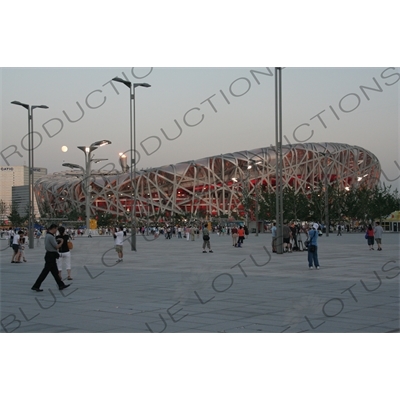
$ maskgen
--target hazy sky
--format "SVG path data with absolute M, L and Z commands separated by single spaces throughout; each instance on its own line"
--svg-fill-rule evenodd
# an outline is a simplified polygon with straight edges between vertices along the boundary
M 88 145 L 98 140 L 109 139 L 113 143 L 96 151 L 95 158 L 108 158 L 107 162 L 97 164 L 96 168 L 110 162 L 118 166 L 118 153 L 128 151 L 130 142 L 129 129 L 129 89 L 121 84 L 109 81 L 116 76 L 139 83 L 144 82 L 151 84 L 151 88 L 136 88 L 136 146 L 140 159 L 138 168 L 155 167 L 219 154 L 268 146 L 275 143 L 275 116 L 274 67 L 222 68 L 166 68 L 123 67 L 119 68 L 2 68 L 2 141 L 0 162 L 2 166 L 27 164 L 27 112 L 24 108 L 10 104 L 14 100 L 34 105 L 45 104 L 49 109 L 34 109 L 35 166 L 47 167 L 50 173 L 65 170 L 61 163 L 68 162 L 84 165 L 84 156 L 77 146 Z M 380 160 L 384 173 L 390 181 L 400 176 L 399 164 L 399 99 L 400 69 L 391 67 L 373 68 L 285 68 L 282 73 L 283 97 L 283 124 L 284 142 L 337 142 L 360 146 L 373 152 Z M 68 152 L 61 152 L 62 146 L 68 146 Z

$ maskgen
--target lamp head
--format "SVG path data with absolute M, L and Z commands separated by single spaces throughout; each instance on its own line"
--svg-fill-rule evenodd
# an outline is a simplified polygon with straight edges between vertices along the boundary
M 50 108 L 48 106 L 44 105 L 35 105 L 31 106 L 31 108 L 32 110 L 36 108 L 46 109 Z
M 101 147 L 102 146 L 107 145 L 112 143 L 111 141 L 107 140 L 100 140 L 102 141 L 97 141 L 93 143 L 92 143 L 90 147 L 95 146 Z
M 118 77 L 116 77 L 111 80 L 114 81 L 119 82 L 124 84 L 128 87 L 131 88 L 132 83 L 126 80 L 124 80 Z
M 81 169 L 83 168 L 79 165 L 71 163 L 63 163 L 62 166 L 74 169 L 75 168 Z
M 22 103 L 18 101 L 12 101 L 11 104 L 18 105 L 19 105 L 29 110 L 29 105 L 24 103 Z
M 134 87 L 139 87 L 139 86 L 148 88 L 152 86 L 151 85 L 147 83 L 136 83 L 135 82 Z

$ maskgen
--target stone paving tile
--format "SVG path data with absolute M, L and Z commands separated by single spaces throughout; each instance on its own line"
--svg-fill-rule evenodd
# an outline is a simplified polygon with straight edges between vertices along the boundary
M 366 247 L 362 234 L 321 237 L 319 250 L 322 267 L 320 271 L 308 271 L 305 252 L 270 256 L 263 248 L 266 242 L 269 250 L 270 234 L 257 236 L 250 235 L 243 249 L 232 249 L 229 237 L 212 237 L 213 254 L 201 254 L 201 241 L 189 242 L 177 239 L 148 241 L 138 236 L 138 252 L 133 252 L 125 245 L 124 262 L 116 264 L 113 240 L 109 237 L 80 238 L 75 240 L 72 255 L 74 279 L 70 288 L 60 293 L 50 275 L 44 283 L 42 293 L 31 292 L 30 287 L 43 267 L 44 248 L 27 249 L 28 264 L 10 265 L 11 251 L 0 251 L 1 331 L 8 332 L 20 325 L 14 332 L 148 332 L 147 323 L 157 331 L 163 329 L 160 313 L 168 324 L 164 332 L 293 332 L 297 331 L 316 332 L 378 332 L 398 329 L 400 295 L 398 270 L 399 238 L 398 234 L 386 234 L 384 238 L 385 251 L 372 253 Z M 174 324 L 168 311 L 177 319 L 189 314 Z M 331 313 L 339 312 L 337 316 L 329 318 L 322 312 Z M 357 298 L 356 302 L 346 289 L 351 288 Z M 313 330 L 305 316 L 315 325 L 324 323 Z M 344 306 L 340 312 L 339 302 L 337 298 L 342 299 Z M 377 289 L 368 293 L 362 283 L 370 289 Z M 379 283 L 375 273 L 381 278 L 381 286 L 377 287 Z M 93 254 L 93 246 L 101 251 Z M 256 267 L 254 260 L 261 265 Z M 195 290 L 202 300 L 196 297 Z

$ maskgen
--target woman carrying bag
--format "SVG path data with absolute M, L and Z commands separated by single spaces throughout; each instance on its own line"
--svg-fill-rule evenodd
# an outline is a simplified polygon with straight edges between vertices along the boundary
M 370 250 L 374 250 L 374 229 L 373 229 L 371 224 L 369 224 L 367 229 L 366 236 L 365 236 L 368 242 L 367 242 L 370 248 Z

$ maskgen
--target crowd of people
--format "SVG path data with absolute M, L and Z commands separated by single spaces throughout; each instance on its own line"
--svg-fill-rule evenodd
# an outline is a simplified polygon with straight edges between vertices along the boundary
M 41 291 L 40 286 L 49 273 L 52 274 L 60 290 L 64 289 L 69 286 L 64 283 L 62 274 L 64 268 L 67 273 L 66 280 L 72 280 L 71 267 L 71 250 L 73 246 L 71 241 L 75 239 L 76 233 L 83 236 L 83 232 L 53 224 L 48 227 L 44 240 L 45 248 L 45 265 L 40 275 L 32 287 L 32 290 Z M 184 226 L 174 226 L 168 225 L 148 228 L 144 227 L 138 228 L 137 234 L 158 236 L 163 235 L 167 241 L 173 238 L 190 240 L 202 239 L 202 253 L 213 253 L 211 246 L 211 235 L 224 236 L 231 236 L 232 247 L 241 248 L 249 234 L 247 226 L 240 224 L 233 224 L 229 226 L 217 225 L 210 227 L 208 223 L 204 225 L 196 224 Z M 318 237 L 322 235 L 322 226 L 317 223 L 303 225 L 290 222 L 282 226 L 282 253 L 290 253 L 297 251 L 307 251 L 309 269 L 320 269 L 318 254 Z M 9 245 L 13 251 L 11 263 L 20 263 L 27 262 L 25 255 L 25 249 L 29 244 L 28 231 L 10 228 L 2 231 L 2 236 L 9 240 Z M 123 243 L 129 231 L 126 227 L 120 226 L 116 228 L 105 228 L 104 234 L 113 236 L 115 248 L 118 255 L 118 262 L 123 262 Z M 370 250 L 374 250 L 374 246 L 376 241 L 378 251 L 382 251 L 382 235 L 384 230 L 378 221 L 373 227 L 371 223 L 366 227 L 365 237 Z M 277 246 L 278 242 L 276 222 L 271 227 L 272 240 L 271 244 L 273 254 L 278 252 Z M 39 241 L 43 234 L 41 230 L 35 230 L 34 237 Z M 341 225 L 336 235 L 341 236 L 344 229 Z M 92 236 L 89 230 L 88 237 Z

